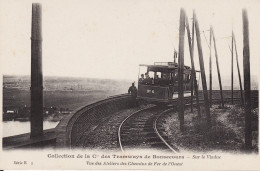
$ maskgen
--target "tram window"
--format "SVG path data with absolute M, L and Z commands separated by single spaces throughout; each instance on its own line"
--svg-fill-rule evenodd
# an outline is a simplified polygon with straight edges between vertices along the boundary
M 159 77 L 157 78 L 161 78 L 162 73 L 161 72 L 157 72 L 156 75 Z
M 154 72 L 150 71 L 148 74 L 150 78 L 153 78 L 154 76 Z
M 188 83 L 191 78 L 191 75 L 190 76 L 188 73 L 187 78 Z

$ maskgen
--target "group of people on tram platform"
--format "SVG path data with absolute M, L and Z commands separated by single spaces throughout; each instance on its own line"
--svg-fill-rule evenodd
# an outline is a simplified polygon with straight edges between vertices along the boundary
M 148 72 L 147 74 L 146 72 L 144 76 L 144 74 L 141 74 L 141 78 L 139 78 L 139 82 L 140 84 L 144 84 L 148 85 L 149 84 L 162 85 L 166 85 L 170 84 L 171 80 L 170 81 L 170 76 L 167 74 L 162 74 L 162 77 L 161 78 L 157 75 L 156 74 L 154 78 L 149 76 Z
M 178 81 L 178 75 L 177 73 L 172 76 L 173 77 L 175 78 L 171 78 L 170 73 L 161 73 L 161 77 L 160 79 L 159 75 L 155 74 L 154 78 L 149 76 L 149 74 L 147 73 L 144 74 L 141 74 L 141 78 L 139 78 L 139 84 L 143 84 L 147 85 L 151 84 L 158 85 L 166 85 L 173 84 L 174 80 L 177 81 Z M 189 82 L 191 78 L 190 74 L 184 74 L 183 77 L 184 83 L 189 83 Z

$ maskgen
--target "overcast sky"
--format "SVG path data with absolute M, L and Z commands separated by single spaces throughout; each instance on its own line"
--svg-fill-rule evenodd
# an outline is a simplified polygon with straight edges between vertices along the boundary
M 242 57 L 243 47 L 242 8 L 247 8 L 249 19 L 250 43 L 251 73 L 255 75 L 259 72 L 260 42 L 260 1 L 219 1 L 196 1 L 152 0 L 118 0 L 68 1 L 51 0 L 47 1 L 36 1 L 42 3 L 43 12 L 42 16 L 43 28 L 43 74 L 47 76 L 70 76 L 81 77 L 114 78 L 136 80 L 138 73 L 138 64 L 151 64 L 157 61 L 173 61 L 173 56 L 174 48 L 178 51 L 178 44 L 180 8 L 184 8 L 190 20 L 190 28 L 191 24 L 192 10 L 195 8 L 201 31 L 201 36 L 204 59 L 207 77 L 208 73 L 209 49 L 205 39 L 209 42 L 209 28 L 211 24 L 214 28 L 221 72 L 222 75 L 230 75 L 231 67 L 231 54 L 228 46 L 231 46 L 231 37 L 232 25 L 236 36 L 240 66 L 241 72 L 243 68 Z M 30 39 L 31 29 L 31 5 L 32 1 L 28 0 L 13 1 L 11 0 L 6 1 L 0 0 L 0 40 L 1 74 L 9 74 L 30 75 L 30 51 L 31 43 Z M 185 65 L 190 65 L 187 37 L 185 37 Z M 196 69 L 199 69 L 197 48 L 195 45 L 195 57 Z M 213 74 L 216 75 L 216 71 L 214 51 L 212 47 L 213 57 Z M 237 77 L 236 65 L 234 62 L 235 77 Z

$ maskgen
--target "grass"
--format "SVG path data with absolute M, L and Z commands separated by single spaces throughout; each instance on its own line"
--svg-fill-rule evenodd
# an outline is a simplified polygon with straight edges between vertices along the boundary
M 236 105 L 228 105 L 223 109 L 216 105 L 211 108 L 211 118 L 212 124 L 211 128 L 208 128 L 203 107 L 201 110 L 202 114 L 202 119 L 198 118 L 196 109 L 192 114 L 189 109 L 185 111 L 185 128 L 184 132 L 180 132 L 178 118 L 177 113 L 174 114 L 165 119 L 167 121 L 164 125 L 166 131 L 168 136 L 172 143 L 173 143 L 179 147 L 181 151 L 183 150 L 204 152 L 211 151 L 215 151 L 242 152 L 244 147 L 244 121 L 243 110 L 240 106 Z M 253 152 L 258 152 L 258 127 L 253 133 Z M 252 112 L 258 113 L 258 108 Z

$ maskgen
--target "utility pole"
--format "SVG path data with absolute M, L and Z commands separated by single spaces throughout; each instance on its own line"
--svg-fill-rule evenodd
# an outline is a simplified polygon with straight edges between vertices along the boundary
M 189 24 L 187 16 L 186 17 L 186 27 L 188 40 L 190 53 L 191 63 L 192 68 L 191 75 L 191 112 L 193 112 L 193 87 L 195 88 L 196 102 L 198 113 L 198 117 L 201 118 L 200 108 L 199 104 L 198 93 L 197 81 L 195 85 L 194 79 L 195 81 L 196 79 L 196 75 L 194 61 L 194 27 L 195 21 L 194 23 L 194 18 L 193 16 L 192 29 L 192 38 L 191 40 L 190 33 Z
M 41 34 L 42 30 L 41 25 L 42 27 L 41 18 L 41 4 L 37 3 L 33 3 L 32 6 L 32 18 L 31 39 L 31 119 L 30 117 L 31 123 L 31 132 L 30 137 L 32 138 L 40 136 L 44 135 L 43 134 L 43 86 L 42 65 L 42 36 Z
M 197 109 L 198 113 L 198 117 L 201 118 L 201 114 L 200 107 L 199 99 L 198 86 L 196 76 L 196 72 L 194 62 L 193 63 L 194 73 L 194 77 L 193 82 L 194 80 L 194 85 L 196 100 Z M 195 41 L 194 43 L 195 37 L 194 38 L 195 32 L 195 13 L 193 9 L 193 19 L 192 34 L 192 46 L 193 60 L 194 58 L 194 45 Z
M 210 86 L 210 107 L 212 107 L 212 61 L 211 46 L 212 37 L 212 33 L 210 30 L 210 51 L 209 66 L 209 72 Z M 210 29 L 211 31 L 211 26 Z
M 231 102 L 233 105 L 233 34 L 232 35 L 232 47 L 231 54 L 232 52 L 231 57 Z M 233 30 L 231 31 L 233 32 Z
M 221 97 L 221 103 L 222 101 L 221 105 L 222 103 L 222 108 L 224 108 L 224 102 L 222 88 L 221 78 L 219 66 L 218 59 L 218 55 L 217 51 L 215 38 L 214 31 L 211 25 L 210 31 L 211 31 L 213 36 L 214 46 L 215 52 L 216 62 L 218 77 L 219 84 Z
M 202 49 L 201 42 L 200 32 L 199 25 L 197 19 L 196 14 L 194 14 L 195 23 L 196 35 L 197 39 L 197 43 L 198 49 L 199 59 L 201 74 L 203 90 L 204 97 L 204 101 L 206 116 L 208 129 L 209 128 L 211 127 L 211 120 L 209 104 L 208 95 L 206 79 L 204 64 Z
M 236 41 L 235 37 L 234 32 L 232 32 L 234 43 L 236 54 L 237 67 L 239 80 L 240 89 L 241 103 L 243 107 L 244 105 L 244 101 L 243 94 L 242 83 L 241 78 L 239 65 L 238 56 L 237 50 Z
M 244 75 L 244 79 L 245 99 L 245 149 L 247 150 L 251 150 L 252 148 L 252 138 L 251 119 L 251 101 L 250 74 L 250 58 L 249 39 L 248 19 L 247 11 L 244 8 L 242 13 L 243 23 L 243 61 Z
M 190 35 L 189 22 L 187 16 L 185 16 L 186 22 L 185 27 L 186 25 L 187 35 L 188 41 L 190 54 L 191 62 L 191 66 L 192 64 L 191 69 L 191 112 L 193 112 L 193 85 L 194 71 L 193 58 L 192 45 L 191 40 L 192 42 Z
M 183 76 L 184 70 L 183 72 L 184 66 L 184 45 L 185 27 L 185 13 L 184 9 L 181 9 L 180 12 L 180 18 L 179 35 L 179 47 L 178 64 L 178 101 L 179 111 L 180 129 L 182 133 L 184 130 L 184 102 L 183 85 Z

